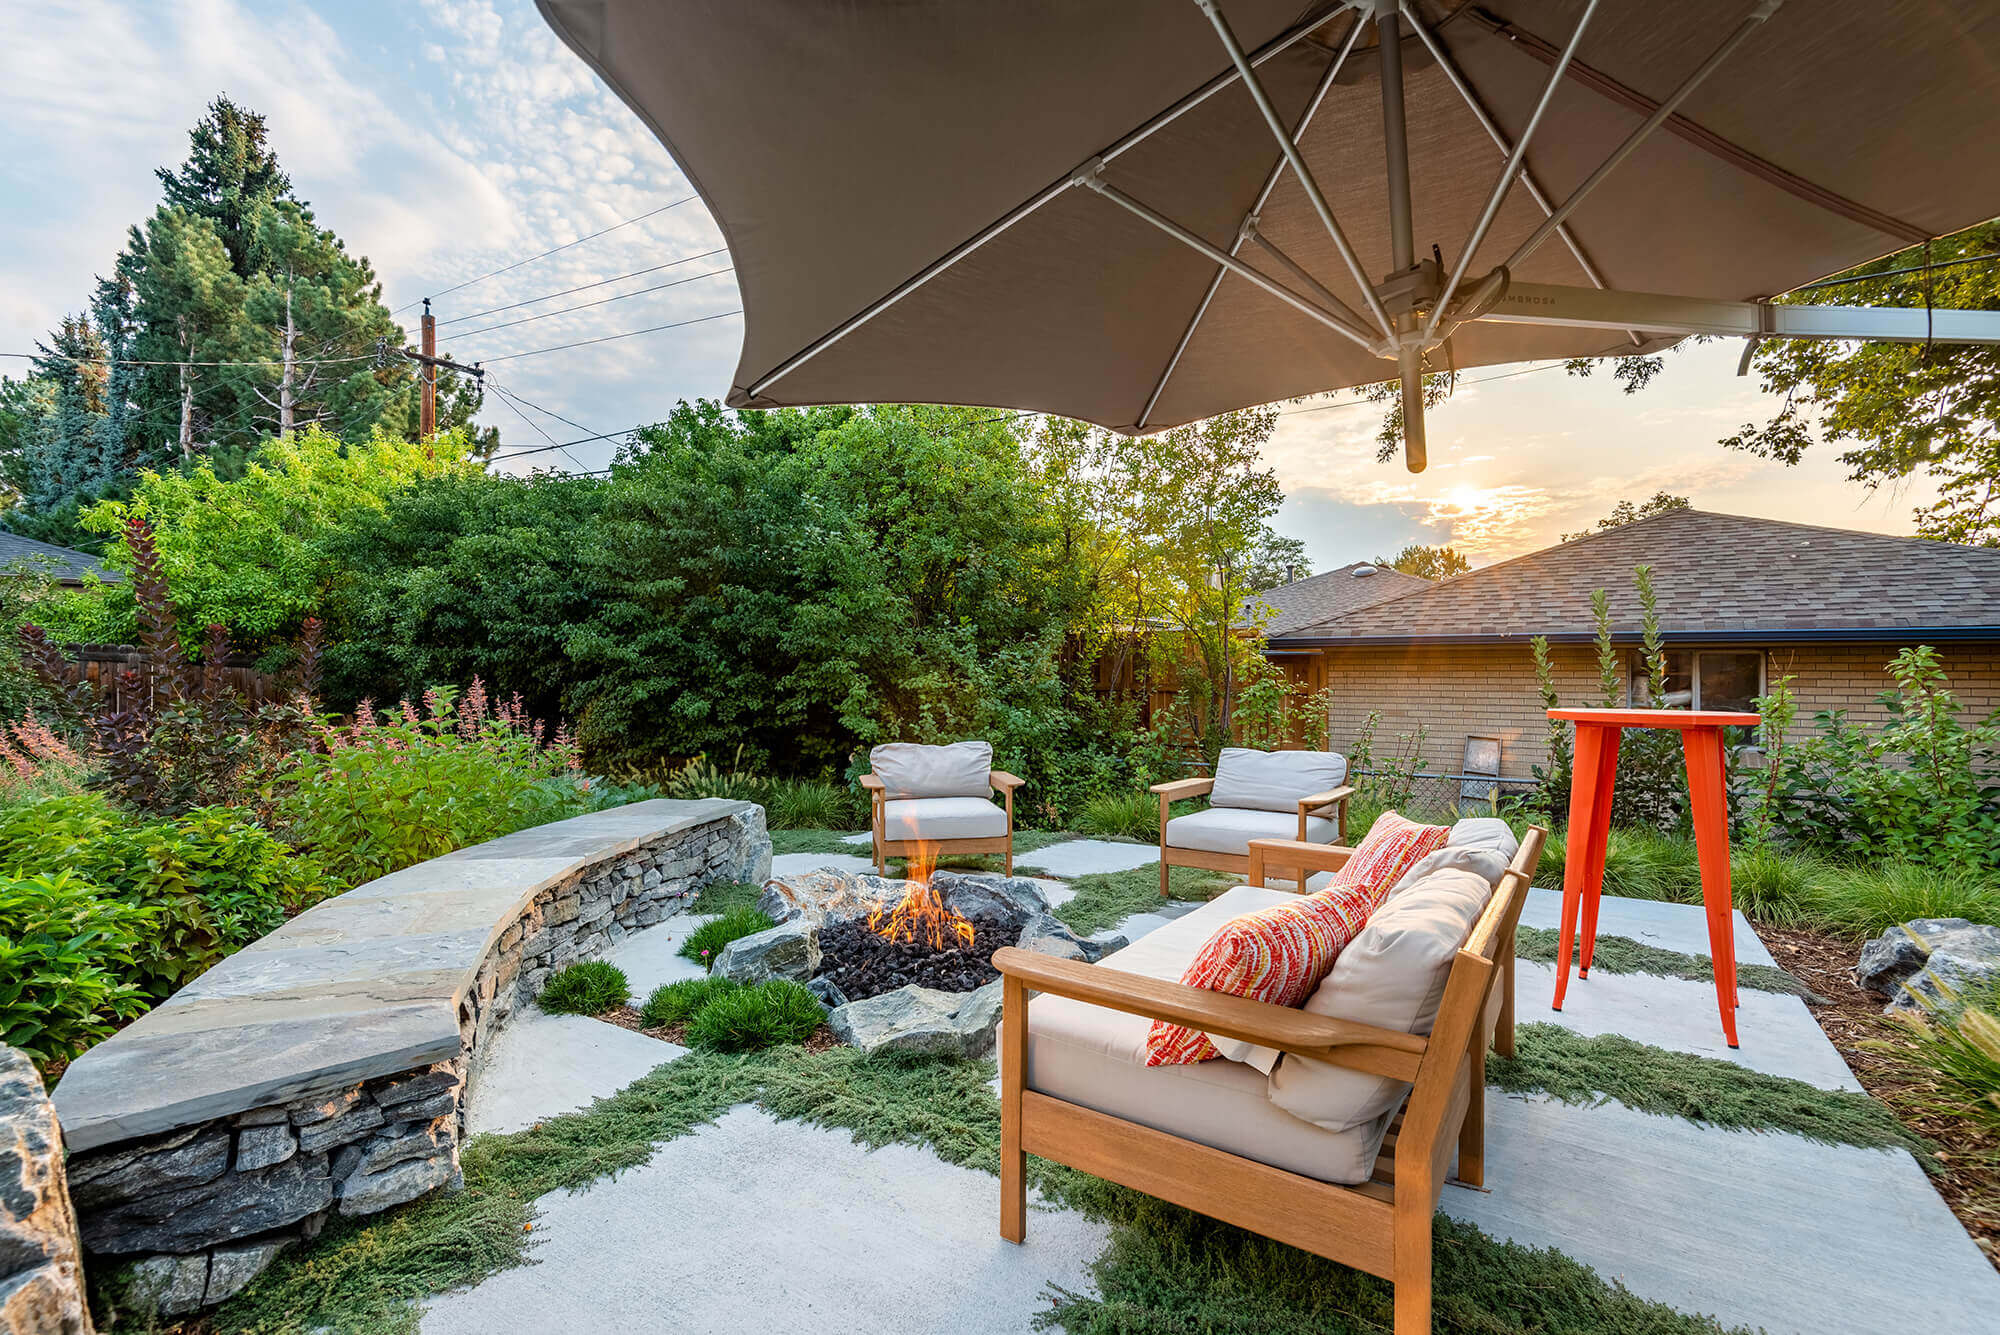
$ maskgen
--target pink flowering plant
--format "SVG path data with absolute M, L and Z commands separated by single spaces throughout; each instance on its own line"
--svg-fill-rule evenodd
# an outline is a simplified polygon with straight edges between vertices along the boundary
M 519 697 L 495 702 L 477 677 L 462 693 L 446 686 L 425 690 L 420 705 L 405 700 L 385 711 L 364 700 L 350 721 L 322 720 L 311 748 L 296 753 L 278 776 L 273 818 L 286 838 L 349 882 L 359 883 L 475 843 L 594 807 L 593 782 L 581 773 L 578 749 L 565 728 L 553 731 L 527 716 Z

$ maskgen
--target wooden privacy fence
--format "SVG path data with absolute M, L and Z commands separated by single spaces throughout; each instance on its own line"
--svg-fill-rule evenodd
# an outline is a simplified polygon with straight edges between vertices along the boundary
M 158 684 L 139 647 L 126 645 L 74 644 L 60 646 L 70 681 L 91 683 L 101 690 L 113 710 L 144 709 L 153 705 Z M 252 658 L 231 655 L 218 666 L 226 686 L 259 703 L 283 700 L 288 692 L 278 678 L 256 670 Z M 201 665 L 192 665 L 190 671 L 198 674 L 209 669 Z

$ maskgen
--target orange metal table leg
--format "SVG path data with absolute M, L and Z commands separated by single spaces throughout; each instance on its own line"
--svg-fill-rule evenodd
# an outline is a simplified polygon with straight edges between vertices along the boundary
M 1594 948 L 1602 896 L 1602 883 L 1608 855 L 1608 839 L 1622 735 L 1622 729 L 1606 727 L 1594 802 L 1594 817 L 1585 892 L 1582 902 L 1579 978 L 1587 978 L 1594 956 Z
M 1564 894 L 1561 947 L 1553 1009 L 1560 1010 L 1565 999 L 1570 965 L 1585 904 L 1589 903 L 1587 922 L 1594 928 L 1610 814 L 1610 796 L 1615 778 L 1619 733 L 1618 727 L 1578 722 L 1575 732 L 1574 758 L 1564 874 Z M 1586 962 L 1591 942 L 1587 933 L 1584 946 Z
M 1720 728 L 1691 728 L 1683 731 L 1683 744 L 1702 885 L 1722 1027 L 1729 1047 L 1739 1046 L 1734 1015 L 1737 1004 L 1736 965 L 1733 944 L 1733 914 L 1723 741 Z

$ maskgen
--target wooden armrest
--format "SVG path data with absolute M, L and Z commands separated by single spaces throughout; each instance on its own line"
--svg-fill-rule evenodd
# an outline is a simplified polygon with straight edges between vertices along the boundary
M 1005 771 L 993 770 L 989 772 L 989 782 L 991 787 L 997 790 L 1010 792 L 1024 785 L 1025 780 Z
M 887 790 L 882 780 L 872 773 L 861 775 L 858 782 L 862 788 L 872 793 L 883 793 Z
M 1249 884 L 1262 885 L 1263 868 L 1267 865 L 1289 869 L 1297 868 L 1302 875 L 1314 872 L 1339 870 L 1356 851 L 1350 847 L 1293 840 L 1259 839 L 1248 842 Z
M 1206 794 L 1212 791 L 1215 780 L 1211 777 L 1185 779 L 1152 785 L 1149 791 L 1160 795 L 1169 801 L 1181 800 Z
M 1037 991 L 1186 1026 L 1205 1032 L 1392 1078 L 1413 1081 L 1428 1043 L 1423 1037 L 1121 971 L 1106 965 L 1092 965 L 1006 946 L 992 955 L 992 963 L 1003 975 Z
M 1353 796 L 1355 790 L 1352 786 L 1344 785 L 1335 789 L 1298 799 L 1298 806 L 1301 812 L 1306 812 L 1345 800 Z

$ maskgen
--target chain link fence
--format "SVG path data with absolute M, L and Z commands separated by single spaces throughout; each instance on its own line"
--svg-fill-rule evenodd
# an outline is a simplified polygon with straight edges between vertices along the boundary
M 1392 808 L 1414 818 L 1433 817 L 1457 818 L 1501 814 L 1509 802 L 1535 791 L 1536 779 L 1490 775 L 1357 767 L 1351 773 L 1350 780 L 1363 802 L 1384 809 Z

